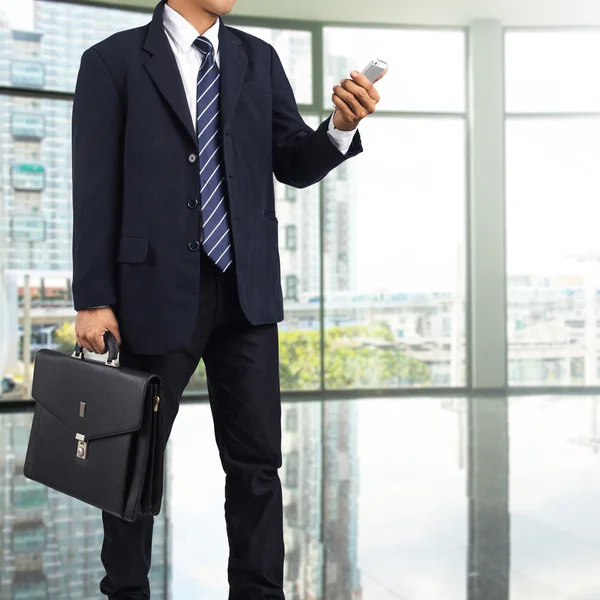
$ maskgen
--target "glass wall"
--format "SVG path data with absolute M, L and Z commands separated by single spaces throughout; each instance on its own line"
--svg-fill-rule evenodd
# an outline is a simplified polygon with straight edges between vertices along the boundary
M 30 338 L 25 347 L 26 360 L 33 360 L 38 349 L 45 347 L 66 351 L 73 349 L 75 313 L 73 309 L 70 288 L 72 264 L 71 255 L 72 212 L 71 205 L 71 99 L 82 53 L 87 47 L 119 30 L 141 25 L 149 21 L 146 13 L 41 1 L 0 4 L 0 192 L 0 399 L 21 399 L 27 395 L 24 379 L 23 319 L 26 275 L 31 289 Z M 48 98 L 48 91 L 63 93 L 64 100 Z M 29 95 L 18 94 L 20 89 L 28 89 Z
M 600 84 L 592 75 L 592 63 L 600 46 L 600 32 L 596 31 L 511 31 L 506 34 L 506 96 L 507 260 L 509 379 L 510 385 L 598 385 L 598 289 L 600 282 L 600 257 L 597 228 L 600 210 L 597 198 L 600 192 Z
M 377 113 L 360 126 L 366 152 L 332 172 L 322 183 L 301 191 L 275 183 L 286 319 L 281 325 L 281 372 L 283 390 L 331 390 L 365 388 L 466 387 L 466 278 L 467 115 L 466 32 L 450 30 L 301 26 L 249 25 L 233 18 L 231 24 L 273 43 L 286 68 L 304 118 L 314 128 L 332 113 L 331 88 L 336 82 L 377 55 L 393 66 L 378 88 L 383 98 Z M 594 385 L 598 383 L 598 310 L 599 256 L 595 228 L 599 174 L 600 86 L 589 74 L 600 36 L 596 30 L 508 31 L 505 36 L 508 344 L 509 385 Z M 23 398 L 23 307 L 25 276 L 29 276 L 32 300 L 29 359 L 41 346 L 69 350 L 74 340 L 71 292 L 71 204 L 70 137 L 71 96 L 82 50 L 115 31 L 148 22 L 149 13 L 39 1 L 4 5 L 0 17 L 0 363 L 2 399 Z M 202 365 L 190 385 L 189 392 L 206 391 Z
M 315 129 L 331 112 L 331 86 L 377 54 L 397 66 L 381 85 L 383 115 L 377 115 L 360 126 L 367 152 L 333 172 L 323 183 L 300 191 L 275 182 L 286 319 L 280 326 L 282 389 L 298 390 L 465 385 L 464 271 L 465 203 L 465 35 L 463 31 L 342 28 L 311 26 L 272 27 L 232 19 L 232 25 L 272 43 L 282 60 L 306 122 Z M 27 397 L 23 351 L 31 361 L 42 346 L 69 352 L 74 343 L 74 314 L 71 295 L 71 205 L 70 130 L 71 100 L 81 55 L 87 47 L 119 30 L 147 24 L 150 13 L 40 1 L 3 5 L 0 14 L 0 157 L 0 364 L 3 400 Z M 26 275 L 31 291 L 30 344 L 23 344 Z M 202 363 L 191 382 L 187 393 L 206 391 L 206 379 Z M 64 92 L 63 99 L 49 99 L 48 92 Z M 314 57 L 313 50 L 323 46 L 323 57 Z M 408 52 L 419 60 L 402 60 Z M 33 95 L 18 94 L 26 87 Z
M 281 29 L 241 25 L 236 24 L 236 28 L 262 39 L 274 47 L 280 59 L 294 91 L 297 103 L 301 105 L 313 105 L 313 82 L 314 78 L 312 57 L 312 32 L 298 29 Z
M 465 33 L 454 31 L 352 29 L 328 27 L 324 30 L 325 111 L 331 106 L 332 86 L 354 68 L 365 66 L 373 56 L 382 56 L 393 67 L 378 86 L 382 99 L 380 106 L 384 114 L 366 120 L 360 127 L 365 152 L 330 174 L 323 185 L 324 223 L 325 339 L 325 384 L 328 389 L 433 386 L 465 386 L 465 230 L 466 162 Z

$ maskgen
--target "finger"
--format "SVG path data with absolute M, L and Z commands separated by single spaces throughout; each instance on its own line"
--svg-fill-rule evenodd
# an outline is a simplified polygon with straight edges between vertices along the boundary
M 352 111 L 354 118 L 362 119 L 366 116 L 367 110 L 362 105 L 356 98 L 356 97 L 341 86 L 335 86 L 335 95 L 339 96 L 349 107 Z
M 104 354 L 103 346 L 102 335 L 97 332 L 89 332 L 84 341 L 86 342 L 86 349 L 96 354 Z
M 332 97 L 333 102 L 337 108 L 344 118 L 351 122 L 356 121 L 357 117 L 345 101 L 336 94 L 335 93 Z
M 88 351 L 94 353 L 95 351 L 92 344 L 85 338 L 83 338 L 81 343 L 80 345 L 83 349 Z
M 380 100 L 380 96 L 375 87 L 372 84 L 369 89 L 365 89 L 350 79 L 346 79 L 342 81 L 342 87 L 354 95 L 365 108 L 375 107 L 375 106 Z
M 364 89 L 371 98 L 376 99 L 374 94 L 378 94 L 373 84 L 365 75 L 356 71 L 352 71 L 350 75 L 351 75 L 351 80 L 360 87 Z M 378 81 L 383 75 L 382 73 L 375 81 Z
M 357 84 L 366 89 L 369 89 L 373 85 L 371 82 L 364 74 L 357 71 L 351 71 L 350 76 Z
M 358 113 L 360 105 L 356 98 L 352 94 L 346 90 L 341 86 L 334 86 L 334 95 L 337 96 L 344 101 L 344 103 L 348 106 L 352 113 L 354 118 L 358 117 Z
M 106 345 L 104 339 L 104 331 L 101 332 L 96 334 L 95 338 L 94 339 L 94 345 L 97 354 L 104 354 L 107 350 Z

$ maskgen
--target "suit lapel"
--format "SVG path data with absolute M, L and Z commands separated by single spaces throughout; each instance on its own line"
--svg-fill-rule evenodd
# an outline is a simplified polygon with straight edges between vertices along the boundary
M 243 50 L 239 38 L 225 26 L 222 20 L 219 32 L 220 72 L 221 73 L 220 88 L 220 97 L 222 117 L 222 124 L 224 125 L 228 123 L 232 117 L 237 103 L 245 76 L 247 67 L 247 56 Z
M 162 0 L 156 7 L 143 48 L 152 55 L 145 63 L 145 67 L 156 86 L 184 126 L 191 137 L 197 143 L 196 135 L 185 92 L 175 57 L 169 44 L 163 25 L 163 11 L 166 0 Z

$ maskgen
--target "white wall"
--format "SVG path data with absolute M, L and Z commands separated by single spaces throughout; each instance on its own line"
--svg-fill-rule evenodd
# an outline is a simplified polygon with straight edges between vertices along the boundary
M 596 0 L 372 0 L 368 2 L 361 0 L 238 0 L 236 7 L 236 14 L 286 17 L 316 20 L 390 23 L 403 24 L 464 25 L 478 19 L 498 19 L 506 25 L 531 25 L 600 24 L 600 2 Z
M 600 25 L 600 0 L 372 0 L 368 2 L 361 0 L 238 0 L 233 15 L 302 19 L 327 21 L 441 25 L 464 25 L 478 19 L 498 19 L 506 26 L 548 25 Z M 156 6 L 157 0 L 107 0 L 118 5 Z

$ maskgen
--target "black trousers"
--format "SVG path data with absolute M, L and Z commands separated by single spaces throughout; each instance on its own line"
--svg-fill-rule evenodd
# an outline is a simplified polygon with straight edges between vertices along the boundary
M 282 493 L 278 470 L 281 465 L 281 408 L 279 386 L 277 325 L 253 326 L 246 320 L 239 305 L 234 266 L 222 274 L 204 254 L 202 260 L 199 310 L 192 344 L 183 351 L 167 355 L 147 356 L 133 354 L 123 340 L 120 357 L 121 365 L 156 373 L 163 378 L 164 392 L 161 401 L 169 433 L 179 408 L 180 397 L 202 357 L 205 363 L 216 440 L 226 477 L 225 494 L 225 515 L 230 551 L 228 570 L 231 600 L 261 600 L 269 598 L 283 600 L 283 538 Z M 140 517 L 135 523 L 129 523 L 103 512 L 104 538 L 101 557 L 106 571 L 100 590 L 111 600 L 140 600 L 150 598 L 148 576 L 151 560 L 153 517 Z M 201 467 L 188 477 L 203 477 Z

